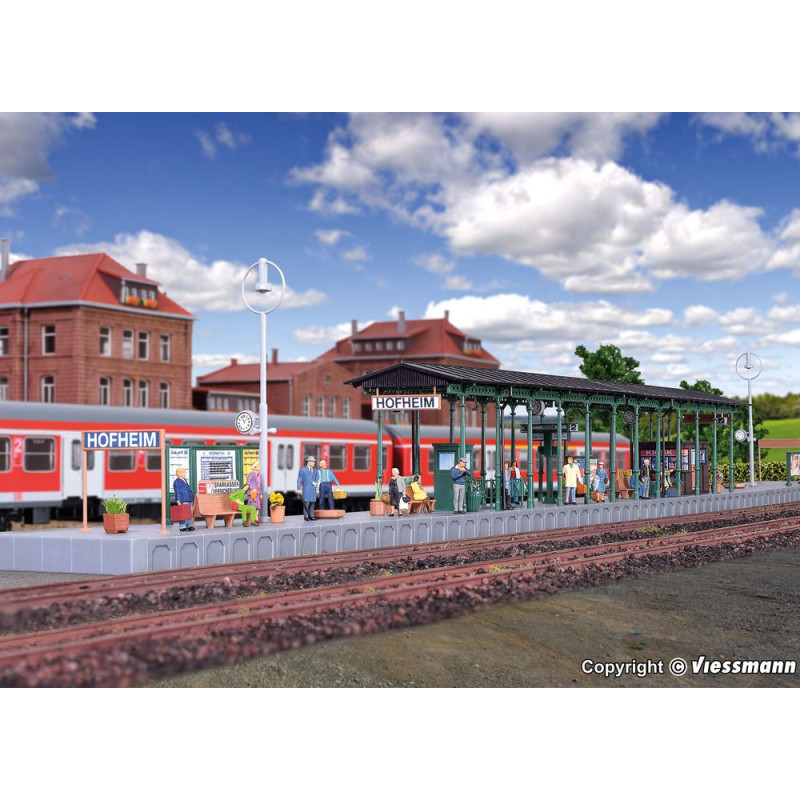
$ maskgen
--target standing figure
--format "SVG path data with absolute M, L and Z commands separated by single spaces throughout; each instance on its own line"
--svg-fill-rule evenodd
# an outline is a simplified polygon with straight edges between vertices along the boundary
M 576 504 L 576 489 L 579 482 L 583 482 L 581 477 L 580 468 L 574 461 L 573 456 L 567 456 L 567 462 L 562 469 L 562 473 L 566 490 L 565 497 L 565 504 Z
M 510 493 L 511 489 L 509 463 L 506 461 L 503 466 L 503 506 L 504 510 L 511 510 L 511 506 Z
M 466 465 L 466 461 L 463 457 L 458 460 L 457 465 L 451 469 L 451 476 L 454 482 L 453 492 L 454 514 L 466 513 L 464 505 L 465 503 Z
M 609 474 L 605 467 L 604 462 L 600 461 L 598 465 L 598 468 L 595 474 L 596 480 L 596 492 L 603 494 L 602 502 L 605 502 L 605 494 L 608 488 L 609 480 Z
M 263 500 L 263 489 L 260 468 L 260 463 L 257 461 L 252 464 L 251 471 L 247 477 L 246 482 L 250 488 L 250 498 L 247 502 L 247 504 L 257 509 L 256 519 L 253 525 L 261 525 L 261 520 L 260 518 Z
M 521 473 L 517 465 L 517 460 L 512 460 L 509 472 L 509 476 L 511 484 L 511 492 L 513 499 L 513 503 L 517 506 L 519 503 L 519 490 L 520 492 L 519 481 L 521 478 Z
M 176 469 L 176 478 L 173 484 L 173 488 L 176 498 L 176 502 L 179 506 L 185 503 L 193 505 L 194 498 L 194 494 L 186 479 L 186 470 L 183 466 Z M 191 513 L 188 519 L 179 521 L 179 531 L 194 531 L 193 516 Z
M 327 461 L 321 460 L 318 472 L 319 486 L 320 490 L 319 497 L 319 506 L 321 510 L 327 508 L 334 509 L 334 502 L 332 492 L 332 485 L 334 482 L 337 486 L 341 486 L 333 471 L 327 468 Z M 326 499 L 330 503 L 326 507 Z
M 645 499 L 649 499 L 649 489 L 651 473 L 650 470 L 650 459 L 646 457 L 643 461 L 640 473 L 640 497 L 644 497 Z
M 319 481 L 318 472 L 315 466 L 317 461 L 314 456 L 308 456 L 306 460 L 306 465 L 299 470 L 297 484 L 297 490 L 300 492 L 303 506 L 304 521 L 314 521 L 314 509 L 317 498 L 317 485 Z
M 393 468 L 391 472 L 391 477 L 388 483 L 389 492 L 392 511 L 388 516 L 394 516 L 396 509 L 401 516 L 403 511 L 400 508 L 400 501 L 404 494 L 405 490 L 405 483 L 404 478 L 400 476 L 398 468 Z

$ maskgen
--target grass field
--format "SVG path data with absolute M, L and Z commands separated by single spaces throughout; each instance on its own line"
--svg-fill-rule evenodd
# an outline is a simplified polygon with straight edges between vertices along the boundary
M 800 419 L 796 418 L 794 419 L 786 419 L 765 421 L 764 425 L 768 430 L 767 438 L 780 438 L 782 439 L 791 438 L 800 440 Z M 786 449 L 770 449 L 762 459 L 764 461 L 777 461 L 785 463 L 786 453 Z

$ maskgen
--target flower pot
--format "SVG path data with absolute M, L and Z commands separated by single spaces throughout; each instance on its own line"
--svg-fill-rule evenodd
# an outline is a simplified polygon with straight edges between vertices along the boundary
M 129 526 L 129 519 L 130 515 L 127 512 L 122 514 L 103 514 L 104 531 L 108 534 L 127 533 Z
M 270 509 L 270 514 L 271 522 L 277 524 L 285 522 L 285 506 L 277 506 Z
M 371 499 L 370 502 L 370 514 L 373 516 L 383 516 L 385 512 L 385 507 L 383 501 L 379 499 Z

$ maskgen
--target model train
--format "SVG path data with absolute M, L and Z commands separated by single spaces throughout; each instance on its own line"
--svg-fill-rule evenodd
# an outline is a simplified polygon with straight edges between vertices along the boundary
M 167 445 L 239 445 L 258 449 L 258 438 L 236 433 L 231 415 L 218 412 L 143 409 L 59 404 L 2 402 L 0 418 L 0 530 L 7 529 L 9 520 L 22 517 L 33 524 L 44 524 L 54 517 L 77 518 L 82 502 L 82 431 L 115 429 L 136 430 L 165 429 Z M 309 455 L 325 459 L 347 491 L 347 510 L 364 509 L 373 493 L 377 468 L 377 425 L 374 421 L 274 415 L 268 421 L 278 431 L 269 438 L 266 486 L 286 494 L 290 507 L 296 496 L 297 472 Z M 161 497 L 160 451 L 132 450 L 88 451 L 87 456 L 87 497 L 94 517 L 102 499 L 114 495 L 128 501 L 133 516 L 155 516 Z M 382 441 L 384 486 L 393 466 L 406 476 L 412 473 L 411 426 L 384 424 Z M 448 426 L 420 426 L 420 472 L 422 484 L 433 492 L 433 443 L 451 440 Z M 472 470 L 477 477 L 481 472 L 481 436 L 479 428 L 468 428 L 466 437 L 472 452 Z M 496 449 L 495 431 L 486 431 L 486 476 L 494 477 Z M 609 463 L 609 436 L 601 433 L 593 435 L 593 456 Z M 629 439 L 617 437 L 617 468 L 630 468 Z M 527 439 L 518 433 L 514 455 L 527 478 Z M 567 443 L 569 452 L 581 458 L 584 452 L 584 435 L 575 432 Z M 505 460 L 511 460 L 510 441 L 505 440 Z M 538 482 L 537 459 L 533 459 L 533 478 Z

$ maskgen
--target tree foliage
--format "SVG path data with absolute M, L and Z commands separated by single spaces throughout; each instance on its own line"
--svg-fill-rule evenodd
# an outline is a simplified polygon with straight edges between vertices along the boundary
M 588 379 L 610 381 L 643 385 L 644 381 L 640 378 L 639 362 L 631 357 L 624 357 L 617 346 L 601 344 L 597 350 L 593 352 L 588 350 L 584 345 L 578 345 L 574 354 L 582 359 L 580 370 Z

